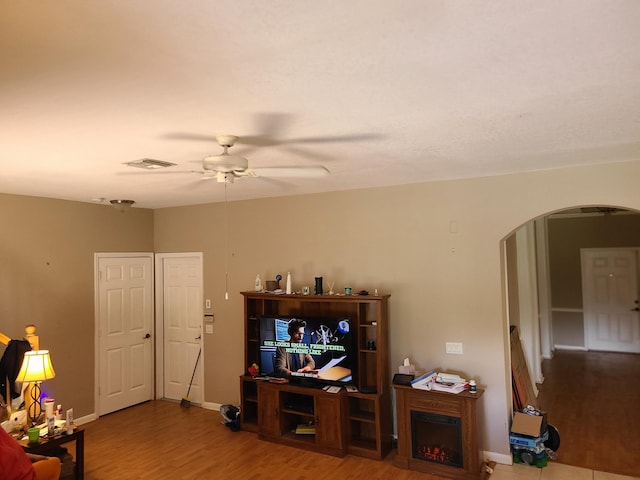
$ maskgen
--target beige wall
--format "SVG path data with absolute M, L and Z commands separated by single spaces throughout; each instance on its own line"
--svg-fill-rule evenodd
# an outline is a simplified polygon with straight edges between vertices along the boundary
M 564 218 L 560 217 L 548 219 L 549 254 L 552 301 L 553 307 L 581 309 L 583 307 L 582 300 L 581 268 L 580 248 L 599 248 L 640 247 L 640 214 L 632 215 L 612 215 Z
M 50 347 L 58 377 L 45 385 L 63 405 L 75 407 L 77 416 L 93 413 L 94 362 L 93 253 L 103 251 L 204 252 L 205 298 L 213 299 L 214 334 L 205 336 L 205 400 L 210 403 L 238 403 L 238 376 L 242 373 L 242 298 L 238 291 L 251 289 L 257 272 L 265 279 L 292 271 L 294 287 L 311 284 L 316 274 L 336 283 L 336 288 L 375 289 L 390 293 L 391 349 L 390 360 L 393 371 L 406 355 L 420 368 L 443 368 L 476 378 L 486 391 L 481 402 L 483 449 L 509 457 L 508 426 L 510 408 L 508 340 L 503 292 L 501 241 L 520 225 L 537 216 L 573 206 L 598 204 L 640 209 L 640 162 L 473 179 L 295 197 L 229 203 L 228 258 L 225 262 L 224 205 L 217 204 L 155 210 L 133 209 L 124 215 L 106 206 L 6 195 L 0 195 L 0 218 L 3 228 L 0 245 L 0 331 L 13 337 L 20 336 L 26 322 L 39 325 L 45 347 Z M 464 356 L 443 354 L 446 340 L 464 343 Z M 228 263 L 229 301 L 224 300 L 226 263 Z M 457 222 L 457 233 L 450 233 L 450 221 Z M 229 188 L 230 200 L 239 182 Z
M 214 334 L 205 336 L 205 399 L 214 403 L 238 403 L 238 377 L 242 372 L 242 298 L 238 291 L 251 289 L 257 272 L 265 279 L 291 271 L 295 289 L 313 282 L 313 276 L 321 275 L 341 290 L 345 285 L 390 293 L 391 367 L 393 371 L 407 355 L 421 368 L 439 368 L 458 372 L 475 379 L 486 389 L 482 404 L 484 450 L 509 456 L 508 429 L 510 406 L 508 340 L 504 300 L 501 241 L 522 224 L 538 216 L 569 207 L 596 204 L 640 208 L 640 161 L 473 179 L 324 194 L 233 202 L 228 205 L 228 301 L 224 301 L 225 275 L 224 207 L 217 205 L 161 209 L 154 212 L 155 248 L 157 252 L 204 251 L 205 297 L 213 299 Z M 444 354 L 445 341 L 463 342 L 464 356 Z M 451 221 L 457 222 L 457 233 L 449 233 Z
M 43 384 L 43 389 L 66 408 L 73 407 L 76 418 L 94 413 L 94 252 L 141 251 L 153 251 L 153 215 L 151 210 L 135 209 L 123 214 L 108 206 L 31 197 L 0 194 L 0 223 L 2 230 L 0 237 L 0 332 L 17 339 L 24 337 L 24 325 L 34 323 L 40 336 L 40 347 L 49 350 L 57 377 Z
M 558 309 L 574 309 L 579 311 L 553 311 L 553 334 L 554 344 L 563 347 L 585 347 L 582 289 L 581 262 L 580 248 L 589 248 L 640 247 L 640 214 L 626 215 L 587 216 L 583 217 L 557 217 L 548 219 L 549 265 L 552 307 Z

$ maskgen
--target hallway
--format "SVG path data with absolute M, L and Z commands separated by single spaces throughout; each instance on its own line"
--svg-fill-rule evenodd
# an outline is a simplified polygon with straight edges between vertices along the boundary
M 601 352 L 565 351 L 556 351 L 554 358 L 543 362 L 544 383 L 539 386 L 538 407 L 548 414 L 548 422 L 558 429 L 561 440 L 558 458 L 553 462 L 623 475 L 640 476 L 640 466 L 637 455 L 640 449 L 640 356 L 633 354 Z

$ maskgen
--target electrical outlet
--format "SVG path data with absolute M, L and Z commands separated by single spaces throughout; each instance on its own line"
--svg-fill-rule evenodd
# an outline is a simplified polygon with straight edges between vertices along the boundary
M 450 342 L 446 342 L 445 345 L 445 350 L 447 354 L 455 354 L 462 355 L 463 353 L 463 345 L 462 343 Z

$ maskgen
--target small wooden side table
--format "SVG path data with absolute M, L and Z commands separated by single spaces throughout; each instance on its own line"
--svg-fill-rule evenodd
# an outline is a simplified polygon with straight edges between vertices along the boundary
M 70 442 L 76 441 L 75 456 L 75 478 L 78 480 L 83 480 L 84 476 L 84 429 L 76 428 L 72 434 L 61 434 L 51 438 L 42 436 L 37 444 L 32 444 L 25 440 L 19 441 L 26 453 L 49 456 L 53 455 L 57 447 Z

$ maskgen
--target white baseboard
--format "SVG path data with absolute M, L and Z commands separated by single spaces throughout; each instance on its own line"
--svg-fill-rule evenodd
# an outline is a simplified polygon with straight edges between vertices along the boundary
M 91 414 L 78 418 L 74 418 L 74 423 L 79 426 L 83 425 L 84 424 L 89 423 L 96 420 L 98 417 L 95 413 L 91 413 Z
M 483 459 L 489 461 L 493 461 L 500 464 L 509 465 L 513 465 L 513 459 L 511 455 L 499 454 L 499 453 L 484 451 L 483 454 Z
M 215 403 L 209 402 L 203 402 L 203 403 L 201 406 L 202 408 L 210 410 L 214 410 L 219 411 L 222 404 Z
M 560 345 L 554 344 L 554 348 L 557 350 L 562 350 L 583 351 L 588 351 L 587 347 L 582 346 L 562 345 Z

